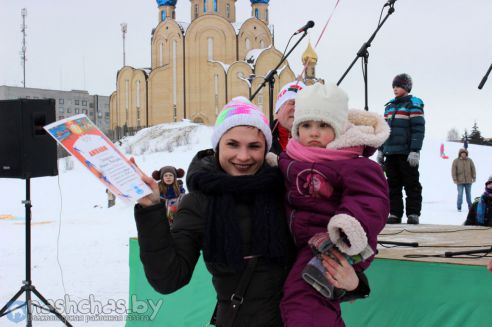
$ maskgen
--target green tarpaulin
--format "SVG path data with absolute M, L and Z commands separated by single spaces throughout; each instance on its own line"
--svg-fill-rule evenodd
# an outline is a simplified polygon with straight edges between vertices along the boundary
M 492 327 L 492 275 L 482 266 L 475 266 L 376 259 L 367 272 L 372 291 L 369 298 L 351 303 L 344 303 L 342 309 L 344 319 L 348 327 L 370 327 L 395 326 L 402 327 L 429 326 L 462 327 L 466 326 L 481 327 Z M 139 257 L 138 240 L 130 239 L 130 308 L 135 310 L 128 318 L 139 319 L 127 321 L 126 327 L 144 327 L 148 326 L 175 327 L 205 326 L 209 320 L 215 305 L 215 294 L 211 284 L 211 278 L 201 258 L 197 264 L 191 283 L 172 295 L 163 295 L 155 292 L 147 282 Z M 151 302 L 154 307 L 162 300 L 159 310 L 152 310 Z

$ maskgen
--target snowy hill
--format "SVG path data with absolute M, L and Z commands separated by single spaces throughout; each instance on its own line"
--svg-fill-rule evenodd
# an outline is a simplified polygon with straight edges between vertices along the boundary
M 72 301 L 87 299 L 92 295 L 98 301 L 104 303 L 110 299 L 120 299 L 126 303 L 128 298 L 128 246 L 129 238 L 137 235 L 131 206 L 125 206 L 117 202 L 116 206 L 108 209 L 105 188 L 82 165 L 72 161 L 74 168 L 68 171 L 71 159 L 61 159 L 59 163 L 60 176 L 31 179 L 32 223 L 32 280 L 37 289 L 49 299 L 62 299 L 64 294 L 69 294 Z M 164 124 L 143 130 L 134 136 L 123 139 L 119 148 L 128 156 L 134 156 L 141 169 L 148 174 L 165 165 L 173 165 L 186 170 L 191 159 L 198 150 L 209 148 L 212 128 L 187 122 L 172 124 Z M 25 181 L 17 179 L 0 179 L 0 308 L 19 290 L 24 277 L 25 243 L 24 206 L 21 202 L 25 197 Z M 423 206 L 421 222 L 425 224 L 462 224 L 467 212 L 457 213 L 456 208 L 456 186 L 452 183 L 450 167 L 462 144 L 456 143 L 445 143 L 445 152 L 451 159 L 441 159 L 439 155 L 440 141 L 425 140 L 421 158 L 421 181 L 423 185 Z M 485 180 L 492 174 L 489 162 L 492 155 L 492 147 L 470 145 L 468 149 L 471 157 L 474 161 L 478 172 L 477 181 L 472 188 L 473 196 L 479 195 L 483 190 Z M 90 322 L 90 326 L 122 326 L 124 323 Z M 2 316 L 0 326 L 15 326 L 13 322 Z M 62 324 L 50 322 L 36 322 L 36 326 L 57 326 Z

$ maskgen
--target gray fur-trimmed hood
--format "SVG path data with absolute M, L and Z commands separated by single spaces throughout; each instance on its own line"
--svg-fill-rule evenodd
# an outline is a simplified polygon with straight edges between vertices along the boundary
M 337 137 L 334 141 L 327 145 L 327 148 L 331 149 L 335 149 L 358 146 L 368 146 L 376 149 L 382 145 L 386 141 L 390 134 L 390 127 L 381 115 L 371 112 L 363 111 L 365 110 L 350 109 L 348 112 L 348 120 L 341 135 Z

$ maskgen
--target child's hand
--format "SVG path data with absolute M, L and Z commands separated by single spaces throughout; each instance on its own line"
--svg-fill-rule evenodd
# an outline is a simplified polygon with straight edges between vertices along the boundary
M 334 287 L 342 289 L 348 291 L 352 291 L 357 288 L 359 283 L 359 279 L 353 267 L 349 263 L 343 255 L 337 250 L 333 248 L 331 253 L 335 256 L 336 260 L 327 255 L 322 255 L 323 260 L 323 264 L 327 271 L 326 276 L 328 280 Z
M 129 160 L 140 172 L 142 181 L 150 187 L 152 191 L 152 193 L 146 196 L 141 198 L 137 201 L 141 206 L 146 207 L 154 205 L 160 203 L 160 195 L 159 188 L 157 183 L 153 178 L 148 176 L 144 174 L 136 164 L 134 159 L 132 156 Z

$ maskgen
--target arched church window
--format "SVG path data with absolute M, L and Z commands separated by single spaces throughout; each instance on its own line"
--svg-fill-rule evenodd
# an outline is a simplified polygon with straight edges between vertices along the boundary
M 263 89 L 259 92 L 258 97 L 258 101 L 257 105 L 262 111 L 263 109 L 264 97 L 263 93 Z
M 268 21 L 269 17 L 268 18 L 269 14 L 268 9 L 266 9 L 265 12 L 265 20 Z
M 255 10 L 255 17 L 258 19 L 260 19 L 260 15 L 259 10 L 257 7 Z
M 137 80 L 136 83 L 136 99 L 137 117 L 137 125 L 139 128 L 140 124 L 140 110 L 141 106 L 140 99 L 140 80 Z
M 213 8 L 214 12 L 217 12 L 218 11 L 218 7 L 217 2 L 219 0 L 213 0 Z
M 140 80 L 137 80 L 136 83 L 136 105 L 137 109 L 140 109 L 141 105 L 140 98 Z
M 204 13 L 208 12 L 207 11 L 207 0 L 204 0 L 203 3 L 204 9 Z
M 173 103 L 173 107 L 176 108 L 177 102 L 177 41 L 173 39 L 172 46 L 172 87 L 173 89 L 172 94 L 173 100 L 172 98 Z M 176 114 L 173 115 L 176 116 Z
M 218 99 L 219 93 L 219 78 L 218 74 L 214 74 L 214 98 L 215 112 L 217 116 L 219 112 L 219 107 L 218 103 L 219 97 Z
M 163 64 L 163 43 L 160 43 L 159 48 L 159 66 L 162 66 Z
M 249 38 L 246 38 L 245 43 L 246 50 L 250 50 L 251 46 Z
M 208 60 L 211 61 L 213 60 L 214 56 L 213 49 L 214 51 L 214 44 L 212 36 L 207 39 L 208 43 Z
M 128 123 L 129 113 L 129 81 L 127 78 L 125 81 L 125 117 L 126 123 Z
M 265 48 L 265 44 L 264 40 L 260 40 L 260 48 Z
M 197 18 L 198 16 L 198 4 L 195 4 L 194 9 L 194 18 Z
M 228 4 L 230 3 L 226 4 L 226 17 L 229 18 L 230 18 L 230 4 Z

